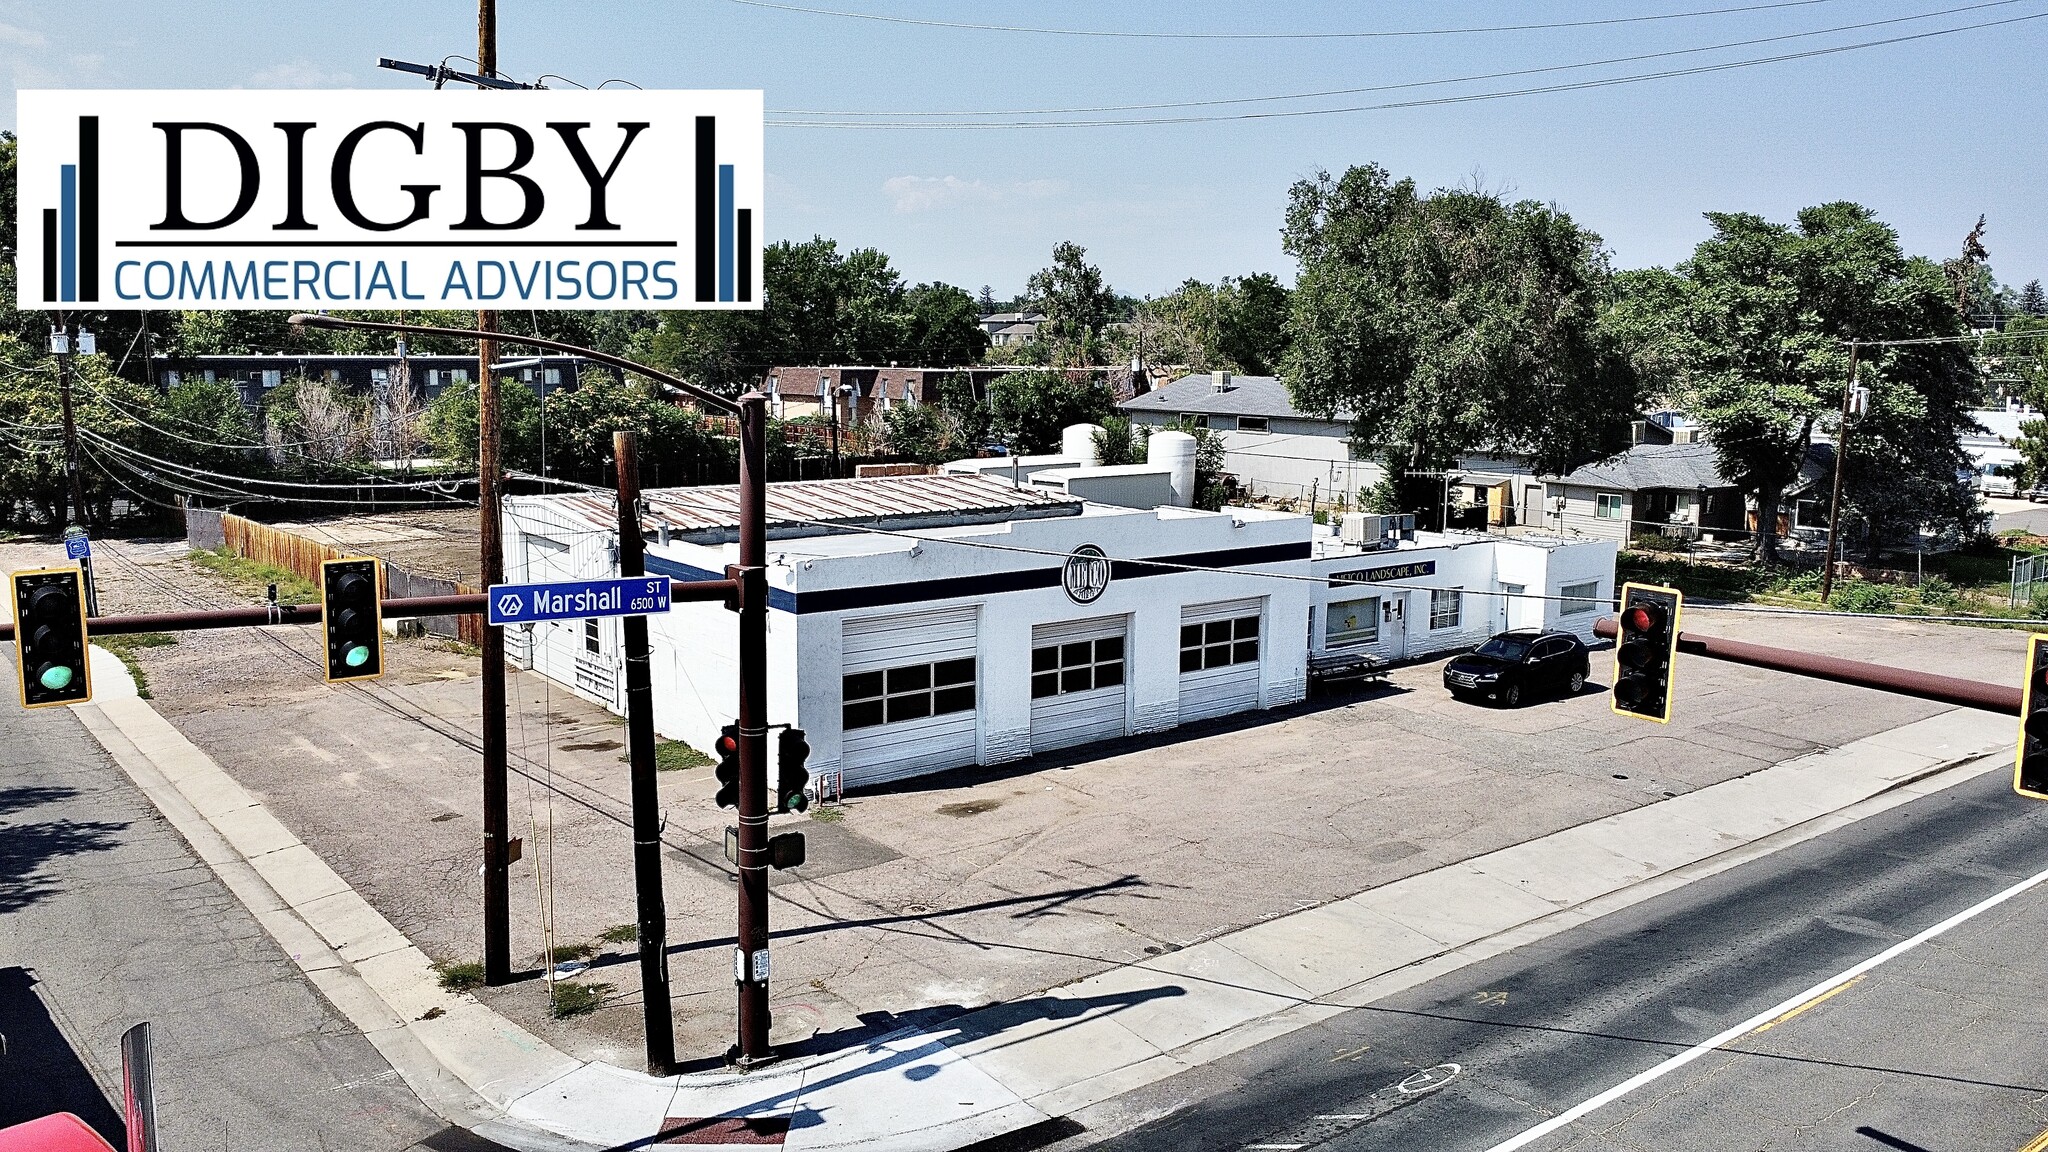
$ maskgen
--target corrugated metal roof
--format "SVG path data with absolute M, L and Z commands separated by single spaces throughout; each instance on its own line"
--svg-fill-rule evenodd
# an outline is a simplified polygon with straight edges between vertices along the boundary
M 1081 502 L 1061 494 L 977 475 L 939 474 L 771 483 L 768 487 L 766 517 L 769 528 L 814 524 L 867 523 L 891 519 L 1018 513 L 1041 516 L 1062 508 L 1079 509 Z M 650 532 L 665 524 L 673 532 L 692 532 L 737 528 L 738 522 L 738 485 L 647 489 L 642 527 Z M 520 498 L 521 503 L 540 503 L 605 528 L 616 523 L 612 499 L 595 491 Z

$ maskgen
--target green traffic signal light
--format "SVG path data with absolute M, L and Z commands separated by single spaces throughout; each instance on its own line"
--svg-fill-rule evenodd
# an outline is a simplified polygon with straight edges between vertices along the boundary
M 42 670 L 38 678 L 39 683 L 46 689 L 52 691 L 60 691 L 70 686 L 74 679 L 73 669 L 63 665 L 49 665 Z
M 353 645 L 347 651 L 344 661 L 348 667 L 359 668 L 366 664 L 370 657 L 370 650 L 364 645 Z
M 382 674 L 380 606 L 378 600 L 378 560 L 367 556 L 324 561 L 322 565 L 322 612 L 327 654 L 327 678 L 330 682 L 373 678 Z

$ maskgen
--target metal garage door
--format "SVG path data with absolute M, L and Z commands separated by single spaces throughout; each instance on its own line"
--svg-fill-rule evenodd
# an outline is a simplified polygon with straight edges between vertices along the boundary
M 843 625 L 842 688 L 842 768 L 846 787 L 870 785 L 978 761 L 977 618 L 975 608 L 847 620 Z
M 1262 598 L 1183 607 L 1180 639 L 1179 719 L 1181 723 L 1253 709 L 1260 705 L 1261 635 Z
M 1037 752 L 1123 736 L 1127 731 L 1127 619 L 1121 616 L 1033 627 L 1031 748 Z

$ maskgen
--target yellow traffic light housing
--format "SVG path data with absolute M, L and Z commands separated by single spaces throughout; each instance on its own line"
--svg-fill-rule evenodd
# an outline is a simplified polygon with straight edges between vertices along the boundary
M 21 702 L 26 709 L 89 702 L 92 698 L 82 574 L 77 567 L 19 571 L 11 579 Z
M 2013 787 L 2018 794 L 2032 798 L 2048 800 L 2048 635 L 2034 633 L 2029 639 Z
M 379 563 L 375 558 L 359 557 L 324 561 L 322 565 L 323 603 L 323 628 L 326 645 L 326 680 L 331 683 L 375 678 L 382 675 L 382 640 Z
M 1610 709 L 1618 714 L 1667 724 L 1670 719 L 1676 648 L 1683 594 L 1675 588 L 1630 583 L 1623 585 L 1616 641 L 1615 673 L 1610 691 Z

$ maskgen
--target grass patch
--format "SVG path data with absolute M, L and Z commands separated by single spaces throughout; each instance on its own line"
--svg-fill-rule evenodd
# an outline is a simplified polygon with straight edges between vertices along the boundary
M 143 649 L 171 646 L 179 643 L 178 638 L 166 633 L 140 633 L 95 637 L 91 639 L 92 643 L 110 652 L 120 659 L 133 678 L 140 698 L 153 699 L 147 674 L 134 654 Z
M 810 819 L 821 822 L 834 823 L 842 821 L 845 817 L 845 808 L 840 805 L 825 805 L 821 804 L 813 807 L 808 814 Z
M 711 765 L 713 760 L 705 754 L 682 742 L 663 739 L 657 741 L 655 752 L 656 767 L 660 771 L 675 771 Z
M 553 950 L 554 963 L 558 964 L 566 962 L 589 960 L 598 950 L 598 945 L 591 942 L 572 944 L 557 943 Z M 549 962 L 547 953 L 543 952 L 536 957 L 535 963 L 545 966 Z
M 629 923 L 613 926 L 600 933 L 599 939 L 605 943 L 612 944 L 622 944 L 635 942 L 637 938 L 637 926 Z
M 557 1018 L 567 1018 L 590 1013 L 600 1006 L 605 996 L 614 989 L 614 985 L 607 983 L 582 984 L 565 981 L 555 981 L 551 989 L 551 1014 Z
M 2048 618 L 2048 600 L 2016 609 L 2008 603 L 2011 558 L 2039 550 L 2034 539 L 2003 539 L 1980 542 L 1952 553 L 1923 557 L 1918 587 L 1913 583 L 1914 556 L 1889 556 L 1890 573 L 1874 572 L 1878 579 L 1843 578 L 1836 582 L 1830 604 L 1821 604 L 1819 568 L 1761 567 L 1703 561 L 1623 551 L 1617 562 L 1617 580 L 1665 584 L 1698 599 L 1802 609 L 1915 616 L 1962 615 L 1991 618 L 1991 626 L 2019 625 L 2031 618 Z
M 434 966 L 441 988 L 451 992 L 467 992 L 483 985 L 485 974 L 484 965 L 480 962 L 437 962 Z
M 242 593 L 259 600 L 266 598 L 268 584 L 277 584 L 280 604 L 316 603 L 321 599 L 320 589 L 297 574 L 276 566 L 257 562 L 236 555 L 224 547 L 213 551 L 193 550 L 189 557 L 196 566 L 229 583 Z

